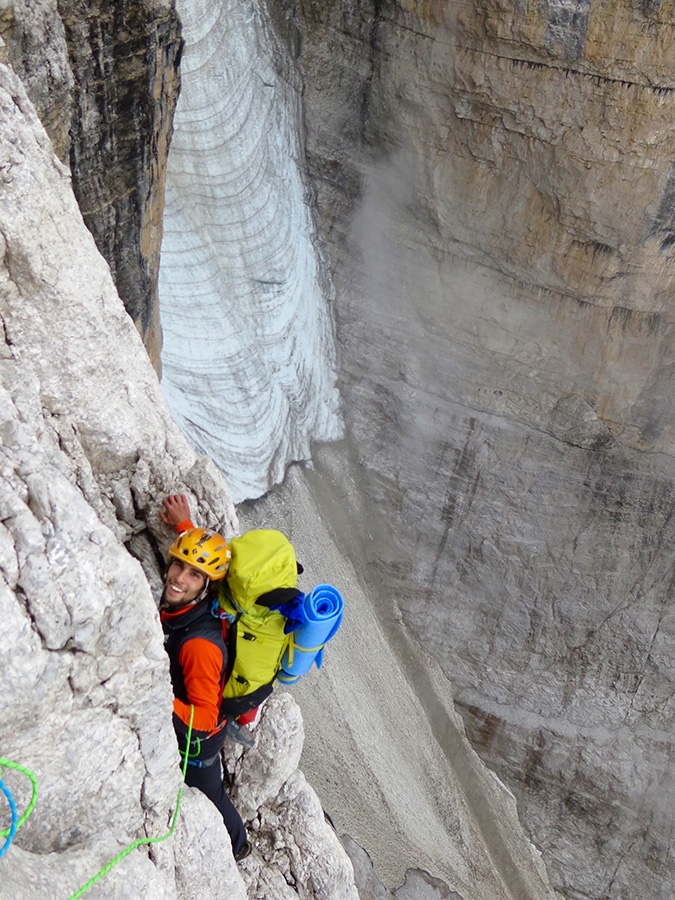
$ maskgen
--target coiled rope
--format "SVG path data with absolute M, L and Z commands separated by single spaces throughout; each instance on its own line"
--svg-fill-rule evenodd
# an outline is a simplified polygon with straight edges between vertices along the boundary
M 0 789 L 7 798 L 11 813 L 11 824 L 10 828 L 0 832 L 0 838 L 6 837 L 5 843 L 0 850 L 0 859 L 9 847 L 17 830 L 26 820 L 32 811 L 37 797 L 37 781 L 32 773 L 24 767 L 0 757 L 0 774 L 3 767 L 19 770 L 31 780 L 33 791 L 30 803 L 26 811 L 20 819 L 11 793 L 2 780 L 0 780 Z M 76 900 L 80 897 L 126 856 L 139 846 L 157 843 L 169 839 L 174 833 L 180 808 L 184 784 L 180 786 L 177 797 L 176 804 L 169 830 L 164 836 L 150 838 L 143 838 L 136 840 L 129 845 L 67 900 Z M 183 781 L 186 774 L 193 722 L 194 712 L 194 705 L 191 709 L 182 773 Z
M 30 779 L 32 787 L 32 797 L 26 810 L 19 820 L 15 802 L 11 793 L 4 782 L 0 779 L 0 789 L 8 801 L 11 815 L 11 828 L 0 831 L 0 838 L 6 838 L 5 842 L 0 849 L 0 858 L 5 854 L 13 840 L 16 832 L 24 823 L 33 810 L 37 797 L 37 781 L 33 773 L 21 765 L 0 757 L 0 773 L 5 768 L 17 770 Z

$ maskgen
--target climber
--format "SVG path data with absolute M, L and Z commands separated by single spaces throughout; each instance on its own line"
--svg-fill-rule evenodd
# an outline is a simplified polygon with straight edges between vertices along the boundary
M 225 721 L 219 712 L 227 661 L 227 652 L 219 617 L 212 615 L 211 585 L 225 577 L 229 556 L 228 546 L 220 534 L 200 528 L 191 528 L 179 535 L 168 551 L 170 559 L 160 609 L 160 616 L 165 636 L 165 645 L 170 661 L 170 673 L 175 697 L 173 720 L 181 752 L 185 751 L 191 711 L 194 706 L 189 756 L 185 782 L 203 792 L 217 807 L 230 835 L 234 857 L 238 861 L 249 855 L 251 849 L 242 819 L 225 791 L 220 753 L 225 737 Z
M 192 523 L 188 500 L 185 494 L 173 494 L 163 499 L 163 510 L 158 511 L 160 518 L 164 524 L 175 529 L 179 534 L 195 527 Z M 234 717 L 229 717 L 225 726 L 225 736 L 246 747 L 252 746 L 254 742 L 254 735 L 248 726 L 256 721 L 258 714 L 258 705 L 254 708 L 247 707 L 247 711 Z
M 271 694 L 277 682 L 284 685 L 293 685 L 314 665 L 321 667 L 326 645 L 336 633 L 342 620 L 344 602 L 338 590 L 331 585 L 319 584 L 307 595 L 298 588 L 298 576 L 305 570 L 297 560 L 294 547 L 282 532 L 270 528 L 249 530 L 229 542 L 230 558 L 226 575 L 218 584 L 217 601 L 228 653 L 227 670 L 220 707 L 221 715 L 227 718 L 225 736 L 251 747 L 257 739 L 251 729 L 261 705 Z M 181 532 L 193 529 L 187 497 L 181 493 L 165 497 L 160 515 L 163 522 Z

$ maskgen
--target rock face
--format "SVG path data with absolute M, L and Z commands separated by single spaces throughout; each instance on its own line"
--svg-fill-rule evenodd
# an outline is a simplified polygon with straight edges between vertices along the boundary
M 317 791 L 352 859 L 360 900 L 389 900 L 403 890 L 410 900 L 431 900 L 438 895 L 466 900 L 554 900 L 559 897 L 550 887 L 540 856 L 520 826 L 514 797 L 485 766 L 466 740 L 460 717 L 452 705 L 452 687 L 436 662 L 414 645 L 389 608 L 372 605 L 381 599 L 364 587 L 361 559 L 334 542 L 331 534 L 342 532 L 343 495 L 349 477 L 339 482 L 340 492 L 334 504 L 325 494 L 325 481 L 306 467 L 292 467 L 282 486 L 255 503 L 239 508 L 241 529 L 275 525 L 290 536 L 305 570 L 300 579 L 301 589 L 310 589 L 314 575 L 338 587 L 346 602 L 346 614 L 338 634 L 329 643 L 321 671 L 314 668 L 289 690 L 302 708 L 305 734 L 301 767 Z
M 66 37 L 56 0 L 43 0 L 29 3 L 23 0 L 2 3 L 0 14 L 0 62 L 9 64 L 21 79 L 51 140 L 55 151 L 60 159 L 65 162 L 68 157 L 70 145 L 69 133 L 73 114 L 72 92 L 74 80 L 68 61 Z
M 541 848 L 556 889 L 570 896 L 666 898 L 675 875 L 669 849 L 672 826 L 672 645 L 675 627 L 668 603 L 673 564 L 673 488 L 672 119 L 674 39 L 664 4 L 400 3 L 269 3 L 272 17 L 302 75 L 307 164 L 321 235 L 330 247 L 347 440 L 341 448 L 319 453 L 327 478 L 351 459 L 351 488 L 335 487 L 347 509 L 345 544 L 387 606 L 395 597 L 403 619 L 440 661 L 452 681 L 474 745 L 517 794 L 524 823 Z
M 84 219 L 95 238 L 98 248 L 109 264 L 119 294 L 138 329 L 155 366 L 159 366 L 161 343 L 157 289 L 166 167 L 174 111 L 179 91 L 180 27 L 173 0 L 140 3 L 135 0 L 116 0 L 115 4 L 91 0 L 85 6 L 72 0 L 59 0 L 59 10 L 65 26 L 70 63 L 74 76 L 74 114 L 71 127 L 70 161 L 74 190 Z
M 313 897 L 319 900 L 360 900 L 355 886 L 353 868 L 335 833 L 327 824 L 317 795 L 298 768 L 304 737 L 303 724 L 299 707 L 289 694 L 273 695 L 263 708 L 254 748 L 243 753 L 239 746 L 226 756 L 228 769 L 234 776 L 233 800 L 249 823 L 256 850 L 244 866 L 249 898 L 280 898 Z
M 29 768 L 38 780 L 38 804 L 1 859 L 0 899 L 69 897 L 134 840 L 167 835 L 181 784 L 176 742 L 171 723 L 172 694 L 161 630 L 150 586 L 159 583 L 159 560 L 170 537 L 155 516 L 159 497 L 176 489 L 189 492 L 196 517 L 232 536 L 237 518 L 221 477 L 211 461 L 195 454 L 165 408 L 156 376 L 137 333 L 116 292 L 109 269 L 82 220 L 65 166 L 58 160 L 17 75 L 0 64 L 0 322 L 0 523 L 0 671 L 2 758 Z M 303 742 L 298 708 L 277 712 L 271 703 L 258 738 L 260 749 L 239 763 L 251 800 L 250 815 L 265 818 L 264 806 L 276 809 L 266 831 L 277 852 L 289 844 L 293 849 L 293 871 L 308 881 L 302 896 L 356 898 L 349 861 L 326 826 L 318 828 L 315 796 L 295 768 Z M 87 895 L 93 897 L 151 896 L 157 900 L 180 900 L 219 895 L 244 900 L 248 888 L 229 850 L 229 838 L 213 805 L 200 793 L 186 788 L 172 840 L 131 851 Z M 20 772 L 3 766 L 2 777 L 23 812 L 30 798 L 29 784 Z M 287 768 L 267 780 L 260 756 L 267 741 L 276 740 Z M 310 883 L 314 866 L 303 840 L 308 828 L 322 835 L 321 884 Z M 266 861 L 267 877 L 284 882 L 284 869 L 277 869 L 263 845 L 256 858 Z M 0 830 L 10 825 L 3 793 Z M 281 896 L 259 889 L 256 897 Z
M 219 58 L 207 38 L 227 39 L 220 16 L 240 17 L 246 39 L 232 42 L 213 99 L 223 119 L 195 143 L 231 144 L 225 174 L 207 153 L 195 174 L 184 159 L 173 240 L 190 284 L 227 278 L 225 294 L 256 300 L 243 317 L 207 317 L 209 343 L 232 337 L 229 369 L 214 373 L 216 353 L 179 345 L 189 323 L 176 326 L 177 350 L 203 364 L 198 395 L 212 382 L 215 401 L 208 417 L 192 419 L 204 432 L 227 414 L 237 498 L 262 491 L 313 441 L 339 435 L 327 300 L 333 293 L 347 440 L 317 454 L 317 471 L 329 484 L 334 473 L 345 526 L 339 539 L 381 601 L 442 663 L 475 746 L 517 794 L 523 821 L 542 852 L 555 886 L 565 894 L 658 900 L 672 895 L 672 616 L 667 604 L 673 567 L 673 313 L 670 269 L 673 244 L 672 110 L 674 44 L 668 4 L 599 2 L 378 2 L 268 0 L 268 12 L 288 56 L 269 49 L 265 10 L 253 4 L 192 5 L 207 61 Z M 170 701 L 147 582 L 119 545 L 126 541 L 156 584 L 158 525 L 147 512 L 162 491 L 189 488 L 206 519 L 233 531 L 235 519 L 218 475 L 174 430 L 111 282 L 81 223 L 66 181 L 19 83 L 3 68 L 0 224 L 3 246 L 3 612 L 9 635 L 1 662 L 17 707 L 3 711 L 17 727 L 5 745 L 35 768 L 44 787 L 44 806 L 3 861 L 2 892 L 48 897 L 73 890 L 120 847 L 103 822 L 119 822 L 119 840 L 164 831 L 175 799 L 177 762 L 167 725 Z M 2 3 L 3 58 L 21 74 L 63 160 L 68 152 L 80 201 L 121 287 L 131 265 L 129 307 L 141 330 L 153 324 L 142 302 L 152 288 L 167 116 L 175 99 L 178 40 L 172 5 L 33 3 Z M 188 796 L 175 864 L 163 850 L 132 854 L 115 874 L 120 890 L 183 897 L 213 889 L 193 842 L 212 833 L 204 798 Z M 309 884 L 300 831 L 293 846 L 276 855 L 280 866 L 253 871 L 252 891 L 277 897 Z M 315 827 L 319 817 L 301 777 L 292 775 L 259 821 L 264 837 L 281 809 Z M 63 783 L 63 735 L 81 737 L 93 776 Z M 181 226 L 205 185 L 215 205 L 189 231 Z M 228 857 L 219 874 L 234 897 L 244 888 Z M 255 123 L 253 150 L 246 150 L 243 121 Z M 338 859 L 335 891 L 351 892 Z M 130 620 L 118 625 L 120 595 L 128 601 Z M 315 212 L 316 232 L 302 203 L 306 196 Z M 256 268 L 265 247 L 272 249 L 269 265 Z M 416 891 L 444 891 L 423 878 Z M 90 155 L 100 143 L 105 173 Z M 142 800 L 120 807 L 119 791 Z M 41 874 L 47 856 L 53 876 L 46 885 Z M 323 876 L 310 890 L 328 893 Z M 130 243 L 119 244 L 118 219 Z
M 138 329 L 154 364 L 158 367 L 161 348 L 157 286 L 164 202 L 164 182 L 173 115 L 179 89 L 180 27 L 173 0 L 104 3 L 67 0 L 14 0 L 3 5 L 0 15 L 0 35 L 4 42 L 0 57 L 20 75 L 61 160 L 70 164 L 74 189 L 84 219 L 112 272 L 119 294 Z
M 327 267 L 318 254 L 318 243 L 305 199 L 306 188 L 301 177 L 302 145 L 295 125 L 300 117 L 298 80 L 276 50 L 264 12 L 256 2 L 191 2 L 177 5 L 183 21 L 186 46 L 182 67 L 183 88 L 175 119 L 175 130 L 167 177 L 167 195 L 160 286 L 164 340 L 162 389 L 172 412 L 196 446 L 209 454 L 225 474 L 235 502 L 260 495 L 281 480 L 290 461 L 309 458 L 311 441 L 338 439 L 342 432 L 336 380 L 333 329 L 328 307 L 331 291 Z

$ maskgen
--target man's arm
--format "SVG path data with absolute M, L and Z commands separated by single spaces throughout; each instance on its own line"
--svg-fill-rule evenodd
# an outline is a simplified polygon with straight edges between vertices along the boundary
M 185 494 L 168 495 L 163 501 L 163 510 L 159 510 L 159 516 L 163 523 L 169 526 L 174 527 L 177 532 L 181 533 L 194 528 L 191 518 L 189 503 Z
M 204 638 L 196 637 L 186 641 L 180 649 L 178 661 L 182 670 L 188 703 L 184 703 L 178 699 L 174 698 L 174 713 L 186 727 L 189 723 L 191 710 L 190 705 L 194 705 L 193 731 L 210 733 L 218 724 L 221 695 L 221 676 L 223 665 L 223 655 L 216 645 Z

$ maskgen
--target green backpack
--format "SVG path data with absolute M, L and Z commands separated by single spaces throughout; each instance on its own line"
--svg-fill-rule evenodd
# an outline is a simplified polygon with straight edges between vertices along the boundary
M 254 708 L 271 692 L 285 652 L 290 647 L 292 653 L 293 635 L 284 632 L 287 620 L 283 614 L 269 606 L 283 603 L 300 595 L 297 589 L 298 567 L 293 546 L 281 532 L 270 529 L 250 530 L 228 543 L 232 555 L 226 578 L 222 583 L 219 594 L 219 605 L 227 622 L 228 670 L 221 709 L 233 716 Z

